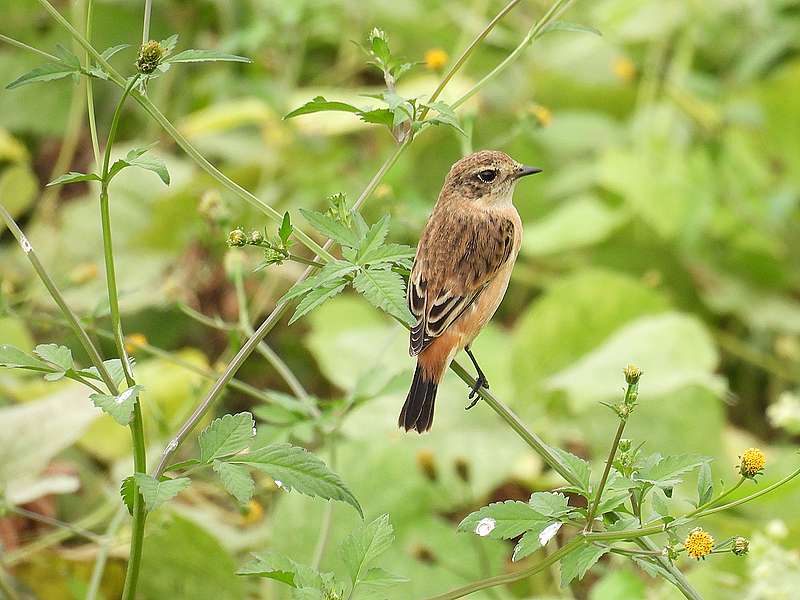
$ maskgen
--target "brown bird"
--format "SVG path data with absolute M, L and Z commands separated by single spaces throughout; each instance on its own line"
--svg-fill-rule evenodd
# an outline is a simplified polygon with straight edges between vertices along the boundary
M 412 384 L 399 417 L 399 426 L 407 431 L 413 429 L 421 433 L 431 428 L 438 384 L 453 358 L 461 349 L 465 349 L 477 371 L 477 381 L 469 396 L 471 408 L 477 402 L 480 387 L 490 387 L 470 348 L 470 344 L 493 315 L 503 298 L 521 244 L 522 222 L 512 203 L 513 192 L 518 178 L 540 172 L 540 168 L 524 166 L 500 151 L 480 151 L 463 158 L 454 164 L 447 176 L 433 211 L 422 234 L 409 281 L 407 296 L 409 308 L 417 320 L 410 333 L 410 355 L 418 357 Z

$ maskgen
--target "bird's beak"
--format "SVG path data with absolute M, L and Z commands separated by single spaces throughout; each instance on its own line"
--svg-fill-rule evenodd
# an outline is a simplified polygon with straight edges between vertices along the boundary
M 516 178 L 520 178 L 526 176 L 536 174 L 542 172 L 542 169 L 537 167 L 521 165 L 516 172 Z

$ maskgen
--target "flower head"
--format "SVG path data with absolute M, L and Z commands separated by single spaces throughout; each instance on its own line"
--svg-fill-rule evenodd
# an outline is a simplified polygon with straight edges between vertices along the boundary
M 153 73 L 159 65 L 165 54 L 164 49 L 159 42 L 151 40 L 142 44 L 136 64 L 136 67 L 139 72 L 146 75 Z
M 485 517 L 479 521 L 474 530 L 476 534 L 482 537 L 488 536 L 496 527 L 496 520 L 490 517 Z
M 246 245 L 247 241 L 246 235 L 242 229 L 238 228 L 231 231 L 228 236 L 227 243 L 229 247 L 241 247 Z
M 739 556 L 747 554 L 749 550 L 749 541 L 745 538 L 740 536 L 735 538 L 734 543 L 732 550 L 733 554 Z
M 763 452 L 757 448 L 750 448 L 745 450 L 741 457 L 739 468 L 740 473 L 743 477 L 752 478 L 762 472 L 766 464 L 766 458 Z
M 264 240 L 264 236 L 261 232 L 257 230 L 253 230 L 249 235 L 249 239 L 250 243 L 255 244 L 260 244 Z
M 424 53 L 424 61 L 426 69 L 437 71 L 443 68 L 449 62 L 449 56 L 447 52 L 440 48 L 431 48 Z
M 690 531 L 684 543 L 684 546 L 689 557 L 697 559 L 701 559 L 708 555 L 712 551 L 714 544 L 714 540 L 712 536 L 701 528 L 698 527 Z
M 642 370 L 633 364 L 629 364 L 624 370 L 624 374 L 627 384 L 632 385 L 638 383 L 639 380 L 642 374 Z

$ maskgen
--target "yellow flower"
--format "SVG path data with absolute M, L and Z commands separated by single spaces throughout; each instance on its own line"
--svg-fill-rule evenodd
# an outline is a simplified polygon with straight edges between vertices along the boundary
M 613 64 L 613 72 L 619 79 L 625 82 L 630 82 L 635 78 L 637 71 L 635 64 L 627 57 L 618 57 Z
M 689 557 L 699 559 L 703 558 L 708 555 L 712 551 L 714 544 L 714 540 L 712 536 L 701 528 L 699 527 L 690 531 L 684 543 L 685 548 Z
M 764 468 L 766 464 L 766 458 L 763 452 L 757 448 L 749 448 L 742 453 L 739 469 L 742 476 L 751 478 L 760 473 Z
M 426 68 L 432 70 L 440 70 L 449 62 L 449 56 L 447 52 L 440 48 L 433 48 L 426 51 L 424 56 L 424 60 Z
M 164 49 L 157 41 L 151 40 L 142 44 L 136 64 L 137 69 L 140 73 L 148 75 L 154 72 L 163 58 L 165 53 Z
M 634 384 L 638 382 L 641 376 L 642 372 L 638 367 L 630 363 L 624 370 L 624 374 L 627 384 Z
M 552 113 L 546 106 L 535 104 L 529 108 L 529 112 L 535 117 L 539 124 L 543 127 L 547 127 L 551 123 L 553 118 Z
M 147 339 L 145 335 L 141 333 L 133 333 L 125 336 L 125 349 L 128 354 L 135 354 L 136 350 L 141 346 L 147 344 Z

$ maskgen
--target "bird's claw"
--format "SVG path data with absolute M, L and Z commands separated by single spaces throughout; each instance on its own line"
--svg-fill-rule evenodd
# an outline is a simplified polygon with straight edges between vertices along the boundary
M 474 407 L 480 399 L 479 391 L 482 388 L 489 390 L 489 383 L 483 374 L 479 375 L 471 389 L 468 399 L 472 402 L 464 408 L 468 410 Z

